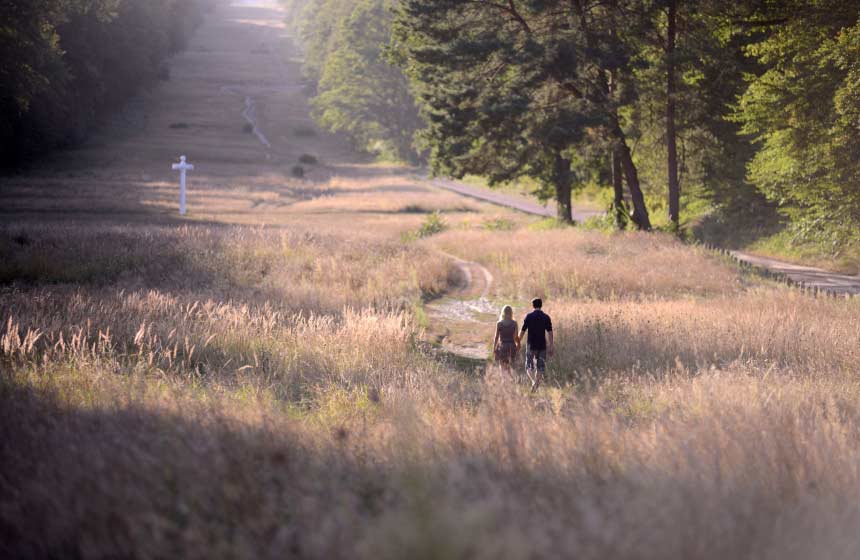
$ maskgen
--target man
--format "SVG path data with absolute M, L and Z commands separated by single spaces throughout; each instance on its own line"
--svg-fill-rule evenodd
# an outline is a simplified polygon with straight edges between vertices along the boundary
M 526 316 L 523 322 L 521 336 L 527 332 L 527 339 L 525 363 L 526 373 L 532 381 L 532 392 L 536 391 L 540 384 L 545 371 L 546 357 L 553 357 L 553 335 L 551 317 L 542 311 L 542 301 L 539 297 L 532 301 L 533 311 Z

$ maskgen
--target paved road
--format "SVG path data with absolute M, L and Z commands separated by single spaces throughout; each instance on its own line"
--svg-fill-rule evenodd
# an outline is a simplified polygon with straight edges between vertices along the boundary
M 738 251 L 730 252 L 735 258 L 752 266 L 768 270 L 786 277 L 795 283 L 810 288 L 817 289 L 838 295 L 860 295 L 860 276 L 845 275 L 814 267 L 794 264 Z M 554 208 L 537 204 L 519 197 L 485 190 L 452 180 L 444 179 L 431 179 L 430 184 L 469 197 L 511 208 L 526 213 L 539 216 L 551 217 L 556 215 Z M 599 212 L 574 210 L 573 216 L 576 221 L 582 221 L 592 216 L 599 215 Z
M 809 288 L 817 289 L 839 295 L 860 295 L 860 276 L 840 274 L 814 267 L 783 262 L 778 260 L 738 251 L 731 251 L 732 255 L 739 260 L 753 266 L 765 269 L 784 276 L 796 283 Z
M 490 191 L 452 180 L 436 178 L 428 181 L 433 185 L 440 188 L 455 192 L 459 194 L 493 204 L 510 208 L 529 214 L 547 217 L 553 217 L 557 216 L 554 204 L 544 206 L 532 201 L 519 197 L 498 192 Z M 572 214 L 574 220 L 580 222 L 603 213 L 596 211 L 574 210 Z

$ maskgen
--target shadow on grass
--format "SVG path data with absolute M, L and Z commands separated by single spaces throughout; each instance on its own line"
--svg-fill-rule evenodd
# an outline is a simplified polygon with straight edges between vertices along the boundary
M 438 343 L 426 341 L 422 341 L 418 343 L 419 349 L 429 355 L 436 361 L 455 370 L 474 378 L 483 378 L 486 372 L 488 365 L 488 361 L 484 359 L 478 359 L 458 354 Z
M 776 207 L 768 203 L 759 197 L 748 197 L 731 201 L 716 211 L 706 216 L 691 227 L 692 236 L 696 240 L 729 249 L 742 249 L 760 240 L 777 234 L 785 230 L 788 224 L 784 217 L 779 214 Z
M 96 556 L 116 558 L 185 557 L 193 550 L 234 550 L 233 557 L 326 557 L 313 552 L 316 522 L 335 513 L 349 522 L 337 530 L 345 532 L 380 509 L 386 477 L 381 469 L 354 463 L 347 455 L 333 456 L 349 436 L 347 431 L 335 433 L 317 449 L 307 446 L 288 429 L 250 427 L 214 412 L 199 418 L 185 418 L 169 412 L 149 410 L 133 404 L 90 409 L 69 407 L 49 392 L 32 389 L 0 376 L 0 462 L 3 466 L 0 488 L 4 506 L 0 512 L 0 556 L 7 558 L 80 558 Z M 234 538 L 244 539 L 245 545 L 239 546 Z
M 0 284 L 22 283 L 29 285 L 70 283 L 90 285 L 107 285 L 121 278 L 131 278 L 148 288 L 183 284 L 200 286 L 217 282 L 222 273 L 207 256 L 217 252 L 221 242 L 218 235 L 210 235 L 194 228 L 183 231 L 172 228 L 149 227 L 139 228 L 102 226 L 86 227 L 63 225 L 42 227 L 12 226 L 0 228 Z

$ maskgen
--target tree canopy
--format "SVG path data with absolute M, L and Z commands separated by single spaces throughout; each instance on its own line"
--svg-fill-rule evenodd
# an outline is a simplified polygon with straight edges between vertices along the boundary
M 833 0 L 783 1 L 769 3 L 752 14 L 756 21 L 765 22 L 746 49 L 747 54 L 759 62 L 765 71 L 746 76 L 747 86 L 740 96 L 734 116 L 743 124 L 743 132 L 754 137 L 757 147 L 749 166 L 749 177 L 759 190 L 783 209 L 801 236 L 822 240 L 836 247 L 857 239 L 860 216 L 860 72 L 860 27 L 857 3 Z
M 633 62 L 632 37 L 643 16 L 641 12 L 629 17 L 616 4 L 572 6 L 569 2 L 493 3 L 464 3 L 447 0 L 402 0 L 397 20 L 398 39 L 406 48 L 407 67 L 419 95 L 427 126 L 422 136 L 430 148 L 431 162 L 437 169 L 457 175 L 475 173 L 488 176 L 495 183 L 525 175 L 537 179 L 546 188 L 554 188 L 561 219 L 571 220 L 571 191 L 586 170 L 571 167 L 584 145 L 603 144 L 618 157 L 634 203 L 633 221 L 642 229 L 650 229 L 650 221 L 618 110 L 633 89 L 620 86 Z

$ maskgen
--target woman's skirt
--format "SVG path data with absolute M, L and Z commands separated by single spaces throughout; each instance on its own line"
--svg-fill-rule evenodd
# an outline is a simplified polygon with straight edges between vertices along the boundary
M 516 344 L 512 342 L 502 342 L 496 350 L 495 353 L 495 361 L 500 364 L 507 365 L 512 365 L 516 357 Z

